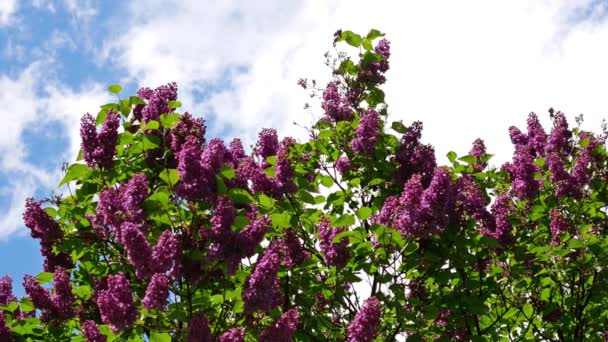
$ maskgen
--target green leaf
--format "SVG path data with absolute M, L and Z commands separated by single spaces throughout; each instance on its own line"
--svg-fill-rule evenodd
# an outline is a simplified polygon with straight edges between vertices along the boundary
M 568 240 L 568 247 L 574 249 L 584 248 L 585 246 L 585 245 L 584 241 L 577 239 L 573 239 L 575 238 Z
M 362 207 L 358 209 L 357 209 L 356 213 L 357 217 L 361 220 L 364 220 L 370 217 L 372 213 L 372 209 L 368 207 Z
M 250 193 L 247 191 L 243 189 L 237 188 L 233 188 L 228 191 L 228 193 L 230 197 L 235 203 L 240 204 L 248 204 L 254 201 L 254 200 Z
M 266 158 L 266 160 L 268 163 L 269 164 L 275 166 L 277 165 L 277 159 L 276 155 L 272 155 L 274 156 L 270 156 Z
M 172 186 L 178 183 L 179 179 L 179 174 L 177 170 L 175 169 L 165 169 L 160 172 L 159 176 L 161 180 L 162 180 L 169 185 Z
M 84 180 L 89 174 L 91 170 L 87 165 L 83 164 L 72 164 L 68 169 L 65 176 L 61 181 L 58 186 L 59 187 L 71 181 L 80 180 Z
M 150 120 L 146 125 L 141 128 L 142 131 L 151 130 L 158 130 L 160 125 L 159 126 L 159 122 L 155 120 Z
M 291 219 L 291 215 L 283 213 L 277 213 L 269 215 L 271 216 L 272 224 L 274 227 L 287 228 L 291 227 L 290 221 Z
M 26 312 L 28 312 L 35 311 L 35 307 L 28 297 L 23 297 L 20 301 L 20 307 L 21 311 Z
M 235 178 L 236 177 L 236 173 L 235 170 L 226 165 L 224 165 L 223 167 L 222 165 L 222 170 L 220 171 L 220 175 L 229 180 L 231 180 Z
M 373 40 L 379 37 L 383 37 L 385 34 L 375 29 L 371 29 L 368 33 L 366 37 L 366 39 L 371 40 Z
M 352 60 L 348 59 L 342 61 L 338 69 L 342 74 L 348 74 L 354 76 L 358 74 L 359 70 L 358 66 L 356 66 Z
M 528 303 L 524 305 L 523 310 L 524 315 L 528 318 L 531 318 L 534 312 L 534 310 L 531 304 Z
M 150 338 L 150 342 L 171 342 L 171 335 L 168 333 L 164 333 L 152 331 L 151 334 Z
M 471 155 L 468 155 L 458 158 L 458 160 L 468 163 L 469 165 L 473 165 L 477 164 L 477 157 Z
M 174 109 L 178 108 L 182 106 L 182 103 L 180 101 L 176 101 L 170 100 L 171 101 L 167 101 L 167 106 L 168 104 L 169 108 Z
M 123 88 L 119 85 L 117 84 L 113 84 L 108 87 L 108 91 L 114 94 L 119 94 L 122 89 Z
M 129 101 L 131 105 L 135 105 L 140 104 L 145 105 L 146 103 L 145 101 L 137 96 L 130 96 Z
M 355 231 L 351 231 L 347 230 L 336 235 L 332 241 L 332 243 L 340 243 L 342 239 L 346 238 L 350 238 L 352 236 L 359 235 L 359 233 Z
M 81 298 L 85 300 L 89 299 L 92 295 L 93 291 L 90 286 L 86 285 L 81 285 L 74 288 L 73 287 L 72 293 Z
M 161 124 L 164 128 L 170 128 L 175 127 L 178 123 L 181 116 L 180 114 L 176 113 L 166 113 L 168 114 L 164 114 L 160 115 L 159 119 Z
M 369 51 L 373 49 L 372 42 L 368 39 L 366 38 L 362 40 L 362 44 L 361 44 L 365 50 Z
M 131 104 L 129 99 L 124 99 L 120 100 L 120 109 L 121 113 L 124 117 L 128 117 L 128 116 L 131 111 Z
M 328 188 L 329 188 L 334 185 L 334 183 L 333 179 L 329 176 L 326 175 L 322 175 L 320 176 L 321 184 L 324 186 Z
M 261 206 L 265 207 L 267 209 L 271 209 L 275 206 L 275 202 L 276 202 L 274 199 L 263 194 L 261 194 L 258 196 L 258 200 Z
M 355 224 L 355 220 L 353 216 L 348 214 L 346 214 L 341 216 L 332 223 L 332 227 L 346 227 L 351 226 Z
M 160 145 L 160 140 L 157 136 L 149 135 L 144 135 L 143 138 L 143 150 L 145 151 L 155 149 L 159 147 Z
M 362 41 L 362 37 L 359 35 L 351 31 L 343 31 L 340 38 L 339 37 L 339 41 L 345 41 L 350 45 L 355 47 L 359 47 L 360 46 Z
M 392 129 L 399 133 L 404 134 L 407 132 L 407 128 L 403 123 L 402 121 L 393 121 L 391 127 Z
M 50 272 L 40 272 L 36 277 L 42 286 L 43 285 L 50 282 L 53 278 L 54 274 Z
M 451 152 L 448 152 L 447 156 L 448 160 L 452 163 L 457 159 L 457 154 L 453 151 L 449 151 Z

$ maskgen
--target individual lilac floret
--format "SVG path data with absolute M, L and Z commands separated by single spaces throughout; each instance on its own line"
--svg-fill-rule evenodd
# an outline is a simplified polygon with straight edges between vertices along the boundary
M 258 141 L 254 150 L 255 154 L 262 158 L 264 166 L 265 158 L 276 155 L 279 145 L 278 136 L 276 130 L 271 128 L 265 128 L 258 134 Z
M 263 255 L 258 261 L 253 271 L 246 281 L 245 288 L 243 292 L 242 297 L 245 303 L 245 312 L 252 313 L 258 311 L 268 312 L 282 303 L 282 296 L 279 285 L 279 279 L 277 276 L 281 260 L 279 254 L 275 245 L 271 244 L 266 250 Z
M 480 172 L 481 171 L 487 167 L 487 162 L 483 161 L 482 158 L 486 153 L 486 148 L 483 140 L 482 140 L 478 138 L 473 143 L 472 149 L 470 150 L 469 155 L 476 157 L 477 162 L 476 163 L 473 167 L 476 172 Z
M 242 342 L 244 341 L 245 331 L 241 328 L 232 328 L 225 332 L 217 338 L 217 342 Z
M 528 144 L 532 151 L 532 154 L 536 157 L 541 157 L 544 153 L 545 146 L 547 141 L 547 135 L 544 129 L 540 123 L 536 114 L 534 113 L 530 113 L 527 122 L 528 140 Z
M 124 222 L 121 227 L 122 237 L 122 243 L 127 252 L 129 261 L 135 268 L 135 272 L 138 278 L 143 279 L 149 277 L 152 272 L 150 268 L 152 259 L 152 251 L 145 236 L 142 232 L 140 225 L 129 222 Z
M 351 147 L 353 152 L 365 155 L 370 155 L 374 154 L 376 142 L 379 136 L 380 122 L 379 114 L 374 109 L 369 109 L 361 116 L 359 124 L 355 131 L 355 137 L 351 142 Z
M 180 251 L 179 246 L 179 242 L 174 234 L 167 230 L 162 233 L 152 253 L 152 268 L 159 273 L 163 273 L 171 271 L 175 266 Z
M 141 110 L 141 117 L 145 123 L 154 120 L 158 120 L 161 114 L 170 112 L 170 109 L 166 101 L 175 101 L 177 98 L 177 84 L 173 82 L 166 85 L 163 85 L 158 87 L 152 91 L 146 88 L 139 91 L 138 96 L 149 101 L 147 103 Z
M 0 277 L 0 305 L 8 305 L 8 304 L 17 300 L 12 291 L 12 279 L 10 276 L 6 275 L 7 276 Z
M 347 342 L 371 342 L 375 337 L 377 332 L 377 328 L 380 322 L 380 313 L 381 315 L 380 303 L 378 299 L 374 297 L 369 297 L 366 301 L 363 307 L 356 315 L 352 322 L 349 324 L 347 332 Z
M 323 96 L 322 108 L 325 112 L 327 120 L 335 122 L 352 120 L 354 117 L 353 113 L 349 105 L 349 102 L 347 98 L 341 95 L 338 86 L 340 85 L 336 82 L 330 82 L 324 91 Z
M 130 289 L 130 283 L 123 273 L 119 273 L 115 275 L 109 275 L 107 279 L 107 289 L 99 292 L 96 300 L 103 324 L 108 324 L 114 333 L 120 332 L 136 321 L 138 313 L 134 302 L 133 295 Z
M 330 220 L 326 217 L 322 217 L 318 225 L 318 234 L 320 251 L 323 253 L 325 262 L 327 266 L 334 266 L 340 269 L 345 266 L 350 256 L 348 249 L 348 238 L 344 237 L 338 242 L 334 243 L 333 240 L 339 234 L 347 230 L 347 227 L 336 227 L 332 228 Z
M 548 141 L 546 148 L 547 152 L 555 152 L 559 154 L 563 152 L 570 153 L 570 139 L 572 136 L 572 132 L 569 130 L 567 121 L 565 116 L 562 112 L 558 112 L 554 114 L 553 121 L 553 125 Z
M 260 335 L 259 340 L 261 342 L 288 342 L 292 341 L 293 335 L 297 328 L 299 320 L 299 314 L 296 309 L 292 309 L 284 313 L 281 317 L 280 317 L 270 326 L 263 331 Z
M 187 339 L 188 342 L 212 342 L 212 338 L 209 326 L 207 315 L 199 312 L 193 315 L 189 323 Z
M 552 245 L 557 247 L 560 243 L 560 235 L 563 233 L 568 232 L 568 225 L 563 216 L 560 212 L 556 210 L 552 210 L 550 214 L 550 230 L 552 238 Z
M 181 116 L 177 125 L 170 130 L 170 140 L 171 142 L 170 147 L 174 154 L 179 153 L 184 143 L 189 140 L 193 140 L 195 144 L 202 146 L 205 141 L 205 136 L 206 130 L 205 121 L 201 118 L 194 118 L 190 113 L 186 112 Z
M 351 169 L 351 164 L 350 160 L 347 156 L 343 156 L 338 159 L 335 163 L 335 167 L 338 171 L 339 173 L 343 175 Z
M 402 138 L 400 145 L 395 152 L 395 160 L 398 164 L 398 169 L 395 175 L 395 179 L 399 184 L 403 184 L 407 181 L 415 174 L 421 175 L 421 180 L 423 185 L 427 187 L 430 182 L 437 164 L 436 161 L 434 148 L 430 145 L 421 144 L 420 141 L 423 127 L 421 122 L 417 121 L 412 124 Z
M 145 308 L 149 310 L 156 309 L 160 311 L 164 311 L 167 303 L 167 299 L 169 292 L 169 281 L 167 277 L 161 273 L 155 273 L 152 277 L 146 291 L 144 299 L 142 300 L 142 304 Z
M 101 334 L 99 328 L 95 322 L 91 320 L 86 320 L 82 325 L 82 333 L 85 338 L 87 342 L 106 342 L 107 340 L 105 336 Z
M 102 167 L 106 169 L 111 169 L 113 165 L 113 158 L 116 153 L 116 145 L 118 141 L 118 130 L 120 123 L 120 118 L 117 113 L 109 112 L 102 126 L 101 131 L 97 133 L 94 118 L 89 114 L 85 114 L 81 121 L 81 128 L 80 133 L 82 141 L 81 146 L 83 153 L 83 158 L 89 167 L 94 168 L 98 166 Z

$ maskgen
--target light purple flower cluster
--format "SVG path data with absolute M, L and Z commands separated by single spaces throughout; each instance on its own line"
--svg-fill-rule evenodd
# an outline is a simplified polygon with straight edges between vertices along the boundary
M 355 131 L 355 137 L 351 142 L 351 147 L 353 152 L 369 156 L 374 154 L 376 142 L 380 134 L 380 118 L 378 113 L 374 109 L 369 109 L 361 116 L 359 124 Z
M 294 139 L 286 136 L 281 142 L 277 151 L 277 161 L 275 181 L 277 190 L 282 194 L 293 193 L 297 192 L 297 187 L 294 182 L 295 172 L 291 165 L 291 161 L 289 157 L 289 148 L 296 143 Z
M 187 342 L 211 342 L 213 341 L 209 327 L 208 318 L 206 314 L 198 312 L 194 314 L 190 320 L 189 325 L 187 337 Z
M 7 276 L 0 277 L 0 305 L 7 305 L 12 302 L 16 301 L 18 299 L 13 295 L 12 288 L 12 279 L 10 276 L 6 275 Z
M 111 169 L 113 165 L 113 158 L 116 153 L 116 145 L 118 141 L 118 130 L 120 123 L 119 113 L 109 112 L 98 134 L 96 130 L 95 120 L 89 113 L 85 114 L 81 120 L 81 126 L 80 133 L 82 141 L 81 146 L 83 153 L 83 158 L 89 167 L 93 168 L 99 166 L 105 169 Z
M 57 267 L 53 278 L 54 288 L 54 292 L 52 296 L 47 289 L 42 287 L 38 281 L 33 277 L 29 275 L 24 276 L 23 288 L 36 308 L 42 311 L 41 319 L 45 322 L 58 322 L 71 319 L 75 314 L 73 307 L 75 300 L 72 290 L 69 275 L 63 268 Z
M 343 156 L 338 159 L 335 163 L 335 167 L 338 171 L 339 173 L 343 175 L 351 169 L 351 164 L 350 160 L 347 156 Z
M 568 232 L 568 224 L 562 214 L 557 210 L 552 210 L 550 214 L 550 226 L 549 226 L 552 237 L 552 245 L 557 247 L 560 243 L 560 234 L 565 233 L 563 232 Z
M 166 101 L 175 101 L 177 98 L 177 84 L 173 82 L 166 85 L 160 86 L 153 90 L 149 88 L 141 88 L 137 93 L 138 97 L 147 100 L 147 105 L 140 105 L 135 108 L 134 113 L 135 118 L 141 121 L 148 122 L 152 120 L 158 120 L 161 114 L 171 111 Z
M 177 193 L 182 197 L 190 201 L 196 202 L 211 198 L 215 189 L 215 176 L 220 170 L 226 154 L 226 149 L 222 140 L 218 139 L 212 139 L 201 153 L 201 146 L 193 140 L 188 140 L 183 146 L 177 157 L 178 161 L 178 165 L 177 169 L 180 177 L 180 181 L 176 189 Z
M 242 342 L 244 341 L 245 331 L 241 328 L 232 328 L 225 332 L 217 338 L 217 342 Z
M 299 320 L 299 312 L 295 309 L 290 309 L 278 318 L 272 325 L 267 328 L 260 334 L 259 339 L 260 342 L 291 342 L 294 334 L 297 328 Z
M 430 145 L 421 144 L 420 141 L 423 127 L 421 122 L 415 121 L 408 129 L 401 139 L 400 145 L 395 152 L 395 160 L 398 164 L 398 169 L 395 175 L 396 180 L 399 184 L 403 184 L 415 174 L 421 175 L 421 182 L 426 187 L 430 182 L 437 164 L 436 161 L 434 148 Z
M 107 276 L 107 288 L 99 292 L 96 301 L 101 315 L 102 323 L 110 325 L 111 330 L 117 333 L 123 330 L 135 321 L 138 313 L 134 302 L 133 295 L 130 289 L 130 283 L 123 273 Z
M 372 342 L 377 333 L 377 328 L 380 322 L 380 313 L 381 315 L 380 301 L 374 297 L 369 297 L 365 302 L 363 307 L 356 315 L 349 325 L 347 332 L 347 342 Z
M 189 140 L 193 140 L 195 144 L 202 146 L 205 142 L 205 136 L 206 130 L 205 121 L 201 118 L 194 118 L 190 113 L 186 112 L 181 116 L 177 125 L 170 130 L 169 138 L 171 150 L 177 155 L 181 150 L 184 143 Z
M 142 304 L 145 308 L 149 310 L 156 309 L 162 311 L 164 310 L 167 302 L 167 298 L 169 293 L 169 280 L 163 273 L 158 273 L 153 275 L 149 284 L 146 291 L 144 299 L 142 300 Z
M 398 198 L 394 196 L 389 197 L 375 219 L 376 222 L 398 230 L 405 236 L 427 237 L 442 231 L 449 222 L 454 213 L 455 201 L 455 187 L 452 183 L 449 170 L 443 167 L 436 169 L 428 188 L 424 189 L 421 176 L 416 174 L 407 181 L 401 194 Z
M 572 138 L 572 132 L 569 130 L 567 121 L 565 115 L 561 112 L 556 112 L 553 117 L 553 124 L 546 148 L 546 152 L 555 152 L 559 154 L 571 152 L 570 141 L 571 136 Z
M 539 157 L 544 154 L 544 150 L 546 146 L 547 140 L 547 135 L 544 129 L 538 119 L 537 115 L 534 113 L 530 113 L 527 122 L 527 136 L 528 144 L 534 157 Z
M 52 247 L 59 242 L 63 237 L 63 233 L 59 224 L 42 209 L 40 201 L 36 201 L 32 198 L 27 198 L 25 208 L 23 215 L 25 226 L 30 229 L 32 237 L 40 240 L 41 249 L 41 253 L 44 257 L 44 270 L 47 272 L 54 272 L 56 267 L 71 268 L 73 264 L 70 256 L 63 252 L 55 254 Z
M 352 110 L 349 105 L 348 99 L 340 93 L 339 87 L 339 83 L 335 82 L 329 82 L 323 93 L 322 109 L 324 110 L 326 120 L 331 122 L 348 121 L 352 120 L 354 117 Z
M 82 325 L 82 333 L 85 338 L 87 342 L 106 342 L 107 338 L 105 336 L 101 334 L 98 326 L 95 322 L 91 320 L 86 320 Z
M 487 167 L 487 162 L 483 161 L 482 158 L 486 153 L 486 148 L 483 140 L 478 138 L 473 143 L 472 149 L 470 150 L 469 155 L 476 157 L 477 162 L 473 167 L 476 172 L 480 172 Z
M 245 312 L 252 313 L 258 311 L 268 312 L 282 303 L 282 296 L 279 285 L 279 279 L 277 275 L 281 261 L 278 249 L 275 243 L 271 244 L 257 262 L 254 270 L 246 281 L 245 288 L 243 292 L 242 297 L 245 303 Z
M 337 235 L 347 230 L 347 227 L 331 227 L 331 223 L 329 219 L 325 217 L 321 217 L 318 226 L 318 231 L 319 247 L 324 256 L 324 260 L 327 266 L 334 266 L 340 269 L 344 267 L 350 257 L 350 254 L 348 250 L 348 238 L 346 237 L 342 238 L 339 242 L 335 243 L 333 241 Z
M 375 52 L 381 55 L 385 58 L 384 60 L 360 65 L 360 69 L 357 81 L 367 81 L 372 82 L 377 84 L 381 84 L 385 82 L 386 78 L 383 74 L 389 69 L 389 64 L 388 59 L 390 56 L 390 44 L 388 40 L 382 39 L 375 48 Z

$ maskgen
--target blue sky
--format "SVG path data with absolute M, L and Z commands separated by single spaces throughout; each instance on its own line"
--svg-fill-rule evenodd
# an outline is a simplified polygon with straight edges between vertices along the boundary
M 465 3 L 441 2 L 352 1 L 348 0 L 316 1 L 261 0 L 257 1 L 180 1 L 0 0 L 0 149 L 0 274 L 10 274 L 18 285 L 24 273 L 37 273 L 42 269 L 37 242 L 30 239 L 21 219 L 25 197 L 46 197 L 61 179 L 61 162 L 75 159 L 80 143 L 78 135 L 79 119 L 86 112 L 96 113 L 100 105 L 114 100 L 105 90 L 109 84 L 120 83 L 128 96 L 141 86 L 155 87 L 175 80 L 185 109 L 206 119 L 212 136 L 241 137 L 250 144 L 261 127 L 275 126 L 281 134 L 305 138 L 305 132 L 292 124 L 293 120 L 305 126 L 322 113 L 314 100 L 311 112 L 301 108 L 312 99 L 295 84 L 300 77 L 316 78 L 323 86 L 330 74 L 323 64 L 323 53 L 333 50 L 331 40 L 338 27 L 364 33 L 372 27 L 385 32 L 392 45 L 391 68 L 385 88 L 392 118 L 406 121 L 424 120 L 424 139 L 436 146 L 440 161 L 450 149 L 464 155 L 474 139 L 481 136 L 498 163 L 507 160 L 512 152 L 506 131 L 510 125 L 524 125 L 527 114 L 534 110 L 547 122 L 549 106 L 564 111 L 573 123 L 574 116 L 584 112 L 587 128 L 596 130 L 608 112 L 605 81 L 608 77 L 608 45 L 607 2 L 594 0 L 528 2 L 523 0 L 498 3 L 477 0 Z

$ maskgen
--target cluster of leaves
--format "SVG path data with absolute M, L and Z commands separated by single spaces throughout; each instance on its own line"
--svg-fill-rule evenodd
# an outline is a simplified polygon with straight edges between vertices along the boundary
M 432 146 L 421 143 L 422 123 L 389 122 L 382 84 L 388 69 L 389 45 L 378 30 L 372 30 L 365 36 L 339 30 L 334 38 L 359 50 L 355 60 L 341 53 L 333 70 L 333 79 L 323 91 L 324 117 L 309 129 L 310 140 L 298 143 L 286 138 L 280 143 L 272 131 L 264 130 L 250 156 L 238 156 L 238 140 L 226 148 L 216 139 L 205 142 L 203 123 L 177 111 L 181 105 L 175 96 L 160 96 L 176 89 L 164 87 L 155 98 L 149 90 L 101 107 L 94 125 L 104 125 L 118 115 L 123 129 L 115 136 L 82 130 L 94 147 L 110 140 L 113 148 L 98 151 L 112 153 L 110 166 L 88 157 L 85 144 L 77 162 L 69 166 L 60 185 L 77 186 L 69 196 L 52 200 L 43 210 L 60 228 L 60 233 L 43 235 L 43 214 L 26 213 L 33 236 L 41 239 L 46 270 L 35 278 L 42 285 L 53 282 L 51 301 L 41 301 L 39 288 L 28 284 L 28 296 L 17 300 L 0 285 L 0 340 L 168 341 L 173 340 L 225 341 L 228 333 L 235 340 L 253 341 L 294 340 L 298 341 L 447 340 L 503 341 L 539 339 L 561 341 L 603 340 L 608 334 L 608 233 L 608 158 L 604 137 L 568 127 L 563 114 L 550 111 L 555 127 L 546 135 L 534 114 L 529 118 L 527 135 L 512 127 L 511 136 L 517 148 L 512 162 L 499 169 L 486 167 L 490 156 L 478 140 L 468 155 L 447 154 L 452 165 L 437 167 Z M 117 275 L 125 276 L 132 299 L 135 314 L 121 325 L 111 319 L 103 300 L 117 290 L 107 283 Z M 59 274 L 68 273 L 73 297 L 64 311 L 53 300 L 61 297 Z M 155 275 L 168 280 L 168 290 L 151 306 Z M 154 257 L 138 254 L 133 241 L 142 234 Z M 133 200 L 134 179 L 146 179 L 141 201 Z M 161 249 L 167 235 L 177 240 L 173 252 Z M 125 238 L 124 223 L 144 227 Z M 104 202 L 108 193 L 119 193 L 114 208 Z M 190 165 L 219 159 L 218 167 Z M 115 225 L 100 218 L 103 214 L 120 222 Z M 108 89 L 117 95 L 122 89 L 115 84 Z

